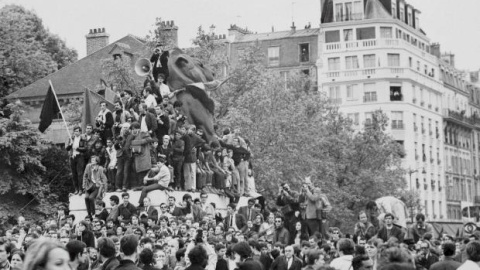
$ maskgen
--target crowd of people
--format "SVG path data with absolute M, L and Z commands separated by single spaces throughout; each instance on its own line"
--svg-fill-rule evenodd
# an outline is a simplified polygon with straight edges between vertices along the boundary
M 19 217 L 15 226 L 5 232 L 5 237 L 0 238 L 0 268 L 6 270 L 48 270 L 52 269 L 61 270 L 121 270 L 125 269 L 168 270 L 295 270 L 424 269 L 436 270 L 445 269 L 475 270 L 480 268 L 480 231 L 459 239 L 445 234 L 434 239 L 432 226 L 426 223 L 424 214 L 418 214 L 415 222 L 407 231 L 391 223 L 394 217 L 389 212 L 379 219 L 364 211 L 359 213 L 357 222 L 350 233 L 344 234 L 337 228 L 328 228 L 322 233 L 322 217 L 317 218 L 318 225 L 306 214 L 308 205 L 315 197 L 308 195 L 308 190 L 320 190 L 307 182 L 304 186 L 305 201 L 301 200 L 302 194 L 290 201 L 293 207 L 289 208 L 284 205 L 285 192 L 292 193 L 284 183 L 275 208 L 270 208 L 262 204 L 261 198 L 250 198 L 246 206 L 239 207 L 234 203 L 228 204 L 226 215 L 222 215 L 209 200 L 210 195 L 204 192 L 196 199 L 186 192 L 181 203 L 177 203 L 174 197 L 168 197 L 168 203 L 162 203 L 159 209 L 151 205 L 149 197 L 145 197 L 143 205 L 138 207 L 129 202 L 129 193 L 123 193 L 121 200 L 115 194 L 110 197 L 111 211 L 107 210 L 104 202 L 98 201 L 95 206 L 95 215 L 78 220 L 64 208 L 59 208 L 57 216 L 44 222 L 26 221 L 24 217 Z M 323 211 L 328 210 L 328 200 L 321 196 L 323 203 Z M 300 208 L 296 210 L 295 203 L 300 203 Z

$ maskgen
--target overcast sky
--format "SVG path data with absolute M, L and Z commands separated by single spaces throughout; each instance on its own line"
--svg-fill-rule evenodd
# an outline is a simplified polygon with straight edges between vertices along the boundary
M 132 34 L 143 37 L 151 30 L 156 17 L 160 17 L 166 20 L 174 20 L 179 29 L 179 47 L 191 47 L 191 41 L 200 25 L 207 29 L 213 24 L 216 28 L 216 34 L 226 34 L 230 24 L 235 23 L 256 32 L 270 32 L 273 26 L 276 30 L 288 30 L 293 19 L 298 27 L 303 28 L 308 22 L 312 22 L 312 27 L 318 27 L 320 18 L 320 0 L 168 0 L 156 0 L 152 1 L 140 0 L 131 1 L 107 0 L 0 0 L 0 6 L 11 3 L 15 3 L 35 11 L 43 20 L 46 27 L 66 41 L 68 46 L 75 48 L 79 53 L 80 58 L 85 56 L 86 51 L 85 36 L 91 28 L 100 28 L 105 27 L 110 36 L 110 42 L 117 40 L 128 34 Z M 480 0 L 409 0 L 408 3 L 421 10 L 420 23 L 422 28 L 433 42 L 440 42 L 442 51 L 452 51 L 456 56 L 456 66 L 461 69 L 476 70 L 480 68 Z

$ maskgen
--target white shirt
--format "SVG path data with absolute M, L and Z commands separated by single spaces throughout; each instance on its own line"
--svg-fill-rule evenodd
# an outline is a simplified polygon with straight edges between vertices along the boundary
M 112 146 L 111 148 L 107 147 L 106 150 L 109 156 L 110 163 L 108 164 L 108 168 L 110 169 L 114 169 L 116 166 L 117 161 L 116 152 L 115 148 Z
M 169 86 L 163 83 L 160 83 L 159 89 L 160 87 L 160 93 L 162 97 L 167 96 L 171 93 L 170 88 L 168 87 Z
M 468 260 L 460 266 L 457 270 L 480 270 L 480 268 L 479 264 L 474 262 L 470 260 Z
M 148 108 L 155 107 L 157 106 L 157 103 L 155 98 L 154 95 L 150 94 L 145 98 L 145 104 L 146 104 Z
M 293 261 L 293 257 L 289 257 L 291 258 L 286 258 L 287 262 L 287 269 L 290 269 L 291 266 Z
M 337 270 L 350 270 L 350 269 L 352 265 L 353 255 L 344 255 L 333 260 L 329 265 Z
M 80 154 L 77 150 L 79 147 L 80 140 L 80 136 L 76 137 L 74 137 L 72 147 L 73 151 L 72 153 L 72 157 L 74 157 L 78 155 L 79 154 Z
M 140 125 L 141 123 L 141 127 L 140 129 L 141 131 L 149 133 L 148 132 L 148 128 L 146 122 L 146 114 L 142 119 Z

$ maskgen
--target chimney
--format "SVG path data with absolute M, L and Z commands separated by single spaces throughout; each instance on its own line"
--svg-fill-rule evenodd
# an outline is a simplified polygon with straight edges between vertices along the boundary
M 294 22 L 292 22 L 291 31 L 294 32 L 296 31 L 296 28 Z
M 455 54 L 454 54 L 450 52 L 451 53 L 444 53 L 441 57 L 441 59 L 449 64 L 450 66 L 455 67 Z
M 175 26 L 173 19 L 172 21 L 162 21 L 161 24 L 160 31 L 164 32 L 164 37 L 168 39 L 168 41 L 162 41 L 165 43 L 170 45 L 174 47 L 178 47 L 178 28 L 179 27 Z
M 431 54 L 435 56 L 440 59 L 441 57 L 440 43 L 432 43 L 430 46 L 430 50 Z
M 98 28 L 96 29 L 90 29 L 88 34 L 86 35 L 87 55 L 87 56 L 103 48 L 109 44 L 109 34 L 106 33 L 105 28 Z

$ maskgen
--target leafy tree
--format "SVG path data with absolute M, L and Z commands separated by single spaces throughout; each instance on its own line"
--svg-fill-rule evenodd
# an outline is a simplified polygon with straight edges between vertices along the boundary
M 106 82 L 106 87 L 111 87 L 117 90 L 130 90 L 135 93 L 139 93 L 141 82 L 135 79 L 134 69 L 131 67 L 133 66 L 129 57 L 122 57 L 124 58 L 111 59 L 107 59 L 103 60 L 102 65 L 102 72 Z
M 58 36 L 51 34 L 43 25 L 42 21 L 35 13 L 17 5 L 7 5 L 0 9 L 0 53 L 0 63 L 2 63 L 2 68 L 0 68 L 0 97 L 7 95 L 73 62 L 77 59 L 77 52 L 66 47 L 65 42 L 61 40 Z
M 291 74 L 287 81 L 277 74 L 262 67 L 254 48 L 245 52 L 245 59 L 233 72 L 234 80 L 229 81 L 228 85 L 220 90 L 219 96 L 227 94 L 231 98 L 219 99 L 221 108 L 226 108 L 223 115 L 219 115 L 218 121 L 221 127 L 227 126 L 239 129 L 242 136 L 249 139 L 254 156 L 252 160 L 257 187 L 262 193 L 271 199 L 278 194 L 278 185 L 282 182 L 289 182 L 296 190 L 300 190 L 302 180 L 307 176 L 311 176 L 315 183 L 320 186 L 328 196 L 334 208 L 329 218 L 333 225 L 351 229 L 355 220 L 355 215 L 369 201 L 383 196 L 394 195 L 405 186 L 404 172 L 401 168 L 401 159 L 404 154 L 401 146 L 390 136 L 385 131 L 388 121 L 387 117 L 381 111 L 375 112 L 372 123 L 360 131 L 353 128 L 351 120 L 345 117 L 321 93 L 305 91 L 304 85 L 306 78 L 300 74 Z
M 24 110 L 24 105 L 19 102 L 9 105 L 13 113 L 9 119 L 4 118 L 0 120 L 0 216 L 2 217 L 0 221 L 0 226 L 12 219 L 16 215 L 23 215 L 31 219 L 40 220 L 54 213 L 57 205 L 68 196 L 58 197 L 65 194 L 61 192 L 57 193 L 52 192 L 63 188 L 59 186 L 51 190 L 51 180 L 57 181 L 61 179 L 53 179 L 53 173 L 62 166 L 67 169 L 63 171 L 63 176 L 68 175 L 68 168 L 65 164 L 68 160 L 65 155 L 61 155 L 58 151 L 52 150 L 49 142 L 43 140 L 41 135 L 36 129 L 29 126 L 30 122 L 22 117 Z

